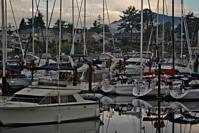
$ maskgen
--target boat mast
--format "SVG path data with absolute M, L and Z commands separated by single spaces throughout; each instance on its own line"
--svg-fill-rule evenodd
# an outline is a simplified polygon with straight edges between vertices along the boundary
M 84 46 L 84 57 L 87 53 L 86 42 L 86 3 L 87 5 L 86 0 L 84 0 L 84 29 L 83 27 L 84 32 L 83 36 Z
M 6 39 L 5 44 L 6 42 L 5 47 L 5 62 L 7 62 L 7 44 L 8 46 L 7 42 L 8 44 L 7 38 L 8 40 L 7 36 L 8 38 L 7 29 L 7 0 L 5 0 L 5 29 L 6 33 L 5 38 Z
M 143 51 L 142 52 L 143 48 L 143 0 L 141 0 L 141 33 L 140 46 L 140 59 L 141 57 L 140 66 L 141 69 L 140 74 L 140 79 L 144 78 L 143 77 L 143 62 L 142 57 L 143 59 L 142 55 Z
M 32 51 L 33 55 L 35 55 L 35 51 L 34 38 L 34 31 L 35 33 L 34 29 L 35 31 L 34 26 L 34 0 L 32 0 Z
M 156 56 L 158 59 L 159 62 L 159 53 L 158 49 L 159 41 L 159 0 L 157 2 L 157 22 L 156 35 L 156 48 L 157 46 L 156 52 Z
M 173 54 L 172 52 L 173 56 L 173 69 L 175 66 L 175 51 L 174 38 L 175 37 L 174 34 L 174 0 L 172 0 L 172 50 Z
M 59 27 L 59 50 L 58 57 L 59 55 L 58 59 L 60 59 L 58 61 L 60 62 L 61 51 L 62 39 L 62 0 L 60 0 L 60 14 L 59 18 L 60 16 Z
M 162 59 L 164 59 L 165 43 L 164 45 L 165 41 L 165 0 L 163 0 L 163 25 L 162 29 L 163 27 L 162 36 Z
M 103 53 L 105 53 L 105 0 L 103 0 Z
M 48 22 L 48 0 L 46 0 L 46 57 L 48 57 L 48 25 L 49 27 Z
M 60 59 L 61 55 L 61 51 L 62 39 L 62 24 L 61 26 L 62 22 L 62 0 L 60 0 L 60 14 L 59 18 L 60 16 L 59 27 L 59 43 L 58 58 L 58 79 L 60 76 L 60 72 L 59 72 L 61 60 Z M 60 93 L 58 90 L 58 101 L 60 105 L 61 102 Z M 58 80 L 58 87 L 59 85 L 59 78 Z
M 72 0 L 72 46 L 71 50 L 70 55 L 74 55 L 74 41 L 75 43 L 74 32 L 75 28 L 74 27 L 74 0 Z
M 183 4 L 183 0 L 181 0 L 181 56 L 180 54 L 181 57 L 179 58 L 183 59 L 182 55 L 183 57 L 183 26 L 184 16 L 183 18 L 184 13 Z
M 140 105 L 139 113 L 140 117 L 139 119 L 140 131 L 139 129 L 140 133 L 142 133 L 142 128 L 143 130 L 142 125 L 142 106 Z
M 6 20 L 5 11 L 5 0 L 1 0 L 2 17 L 2 59 L 3 69 L 2 84 L 2 92 L 3 96 L 7 96 L 8 91 L 6 87 L 6 72 L 5 74 L 6 68 L 6 63 L 5 65 L 6 61 L 5 63 L 6 59 L 5 61 L 6 57 L 6 50 L 5 52 L 6 46 L 6 22 L 5 18 Z

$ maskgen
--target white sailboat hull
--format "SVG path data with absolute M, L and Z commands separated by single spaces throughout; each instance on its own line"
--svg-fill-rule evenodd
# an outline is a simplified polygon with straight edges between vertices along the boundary
M 172 98 L 180 100 L 179 99 L 189 100 L 198 99 L 199 99 L 199 89 L 192 89 L 188 90 L 170 90 L 170 94 Z
M 84 104 L 86 103 L 78 104 L 73 104 L 47 105 L 43 106 L 43 105 L 28 107 L 0 107 L 0 120 L 3 125 L 20 125 L 46 123 L 60 123 L 66 121 L 70 121 L 84 119 L 95 118 L 99 117 L 99 109 L 98 104 L 94 103 L 90 103 Z
M 133 93 L 134 96 L 139 97 L 145 97 L 143 96 L 148 97 L 154 97 L 158 95 L 158 88 L 157 87 L 153 88 L 148 88 L 147 86 L 141 89 L 137 88 L 134 88 Z M 161 85 L 161 89 L 160 94 L 163 95 L 168 95 L 169 91 L 168 92 L 168 87 L 162 86 Z
M 134 84 L 118 84 L 114 85 L 102 85 L 102 91 L 105 93 L 110 94 L 125 95 L 132 95 L 132 91 L 133 91 Z

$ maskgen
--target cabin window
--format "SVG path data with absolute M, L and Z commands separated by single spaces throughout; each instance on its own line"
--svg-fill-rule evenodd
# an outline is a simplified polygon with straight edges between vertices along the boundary
M 74 97 L 73 95 L 70 95 L 66 96 L 61 96 L 61 103 L 75 102 L 77 102 L 77 101 Z
M 42 100 L 40 103 L 41 104 L 50 104 L 51 102 L 51 98 L 50 97 L 46 97 L 43 99 Z
M 56 96 L 49 96 L 44 98 L 43 98 L 39 104 L 57 104 L 58 102 L 58 97 Z
M 40 104 L 58 104 L 59 103 L 58 96 L 48 96 L 50 97 L 45 97 L 45 98 L 41 100 Z M 76 100 L 73 95 L 70 95 L 66 96 L 60 96 L 60 100 L 62 100 L 59 102 L 63 103 L 74 102 L 76 102 Z
M 52 105 L 53 104 L 59 103 L 58 102 L 58 97 L 56 96 L 51 96 L 53 97 L 50 97 Z
M 34 96 L 20 95 L 15 95 L 11 100 L 11 101 L 22 102 L 36 103 L 38 103 L 44 98 L 41 96 Z

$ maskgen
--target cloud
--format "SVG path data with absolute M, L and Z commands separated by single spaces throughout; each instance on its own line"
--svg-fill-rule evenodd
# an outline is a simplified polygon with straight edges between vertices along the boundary
M 108 10 L 110 17 L 111 21 L 117 20 L 122 13 L 123 10 L 127 9 L 127 7 L 131 5 L 137 7 L 135 8 L 140 9 L 140 1 L 142 0 L 106 0 L 107 2 Z M 23 18 L 31 17 L 32 13 L 31 12 L 32 5 L 32 0 L 11 0 L 13 6 L 14 12 L 17 22 L 18 26 L 22 17 Z M 102 9 L 103 7 L 102 0 L 87 0 L 87 25 L 91 27 L 93 20 L 97 19 L 98 14 L 102 16 Z M 67 21 L 71 22 L 71 15 L 72 5 L 71 0 L 62 0 L 63 2 L 63 19 Z M 52 23 L 53 23 L 58 19 L 59 15 L 59 0 L 57 0 L 53 17 L 53 19 Z M 45 15 L 46 9 L 45 11 L 46 4 L 46 0 L 41 0 L 40 7 L 39 5 L 39 10 Z M 8 5 L 8 22 L 12 23 L 14 25 L 13 17 L 11 10 L 9 2 Z M 150 0 L 150 3 L 152 11 L 156 12 L 157 10 L 157 1 L 159 0 Z M 180 0 L 176 1 L 175 0 L 177 6 L 175 6 L 175 15 L 180 15 L 181 10 L 179 4 L 180 6 Z M 171 0 L 165 0 L 166 2 L 168 15 L 171 15 Z M 75 19 L 77 22 L 78 16 L 78 10 L 76 0 L 74 0 L 75 4 Z M 144 2 L 144 8 L 148 8 L 149 7 L 148 2 L 148 0 L 143 0 Z M 191 7 L 185 6 L 185 13 L 192 10 Z M 54 0 L 49 0 L 49 7 L 52 8 Z M 162 0 L 160 0 L 160 13 L 162 13 Z M 80 7 L 81 0 L 77 0 Z M 106 16 L 106 23 L 108 23 L 107 17 L 107 13 Z M 50 15 L 51 10 L 49 8 L 49 17 Z M 83 19 L 83 13 L 81 15 L 81 19 Z M 83 7 L 82 10 L 83 11 Z

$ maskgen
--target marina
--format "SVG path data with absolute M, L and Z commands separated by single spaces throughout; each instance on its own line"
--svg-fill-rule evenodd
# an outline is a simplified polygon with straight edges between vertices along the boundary
M 0 133 L 17 133 L 38 132 L 60 133 L 64 132 L 75 133 L 180 133 L 199 133 L 199 19 L 198 14 L 199 10 L 191 4 L 199 4 L 190 0 L 190 3 L 186 0 L 147 0 L 119 1 L 105 0 L 100 1 L 77 0 L 31 0 L 25 1 L 19 0 L 19 3 L 13 0 L 1 0 L 0 53 Z

